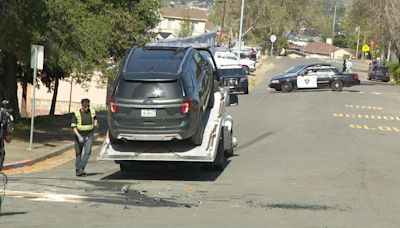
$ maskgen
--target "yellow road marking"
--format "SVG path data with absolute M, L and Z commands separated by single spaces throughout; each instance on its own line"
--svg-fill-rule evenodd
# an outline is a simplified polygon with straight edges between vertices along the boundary
M 371 127 L 367 125 L 355 124 L 349 124 L 349 127 L 353 129 L 360 129 L 376 131 L 385 131 L 396 132 L 400 132 L 400 128 L 395 127 L 383 126 Z
M 348 108 L 360 109 L 375 110 L 383 110 L 383 107 L 378 106 L 364 105 L 360 105 L 346 104 L 345 107 Z
M 332 116 L 338 118 L 353 118 L 364 119 L 379 120 L 396 121 L 400 121 L 400 116 L 382 115 L 375 115 L 363 114 L 345 113 L 332 113 Z

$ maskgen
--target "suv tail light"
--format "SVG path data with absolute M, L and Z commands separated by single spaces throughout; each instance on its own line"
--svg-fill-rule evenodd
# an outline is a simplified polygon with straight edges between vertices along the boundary
M 354 78 L 355 80 L 359 80 L 359 77 L 357 73 L 355 73 Z
M 112 113 L 116 113 L 117 111 L 117 105 L 115 100 L 113 99 L 111 99 L 110 102 L 110 109 Z
M 187 114 L 189 112 L 190 108 L 192 105 L 192 100 L 188 99 L 190 100 L 183 101 L 182 103 L 181 110 L 183 114 Z
M 375 69 L 374 71 L 373 69 L 371 72 L 372 75 L 375 75 L 376 73 Z

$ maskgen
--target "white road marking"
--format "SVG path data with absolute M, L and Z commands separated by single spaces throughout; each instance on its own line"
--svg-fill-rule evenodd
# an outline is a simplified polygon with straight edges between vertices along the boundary
M 377 92 L 371 92 L 371 94 L 377 95 L 381 95 L 383 93 Z
M 66 194 L 46 193 L 35 192 L 21 191 L 12 191 L 6 190 L 5 194 L 8 196 L 12 197 L 21 198 L 26 198 L 35 201 L 45 201 L 58 202 L 62 202 L 79 203 L 84 202 L 87 197 L 76 195 Z

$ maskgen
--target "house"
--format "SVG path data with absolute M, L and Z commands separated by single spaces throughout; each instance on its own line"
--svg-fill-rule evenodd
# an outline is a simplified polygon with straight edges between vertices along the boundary
M 163 7 L 159 9 L 160 13 L 160 18 L 161 20 L 157 27 L 153 31 L 157 34 L 157 39 L 169 39 L 178 37 L 181 29 L 181 24 L 187 20 L 189 20 L 191 25 L 191 35 L 197 35 L 214 30 L 215 26 L 207 20 L 207 14 L 205 10 L 189 8 L 179 7 Z
M 312 42 L 314 43 L 310 43 L 303 48 L 303 52 L 308 54 L 310 57 L 314 57 L 319 58 L 317 57 L 328 58 L 335 58 L 335 56 L 334 54 L 339 48 L 331 44 L 326 43 L 322 42 Z

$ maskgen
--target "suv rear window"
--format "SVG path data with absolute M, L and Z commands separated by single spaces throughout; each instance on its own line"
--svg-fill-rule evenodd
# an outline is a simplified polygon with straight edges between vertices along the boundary
M 183 94 L 181 80 L 167 81 L 158 82 L 150 81 L 144 81 L 126 80 L 121 78 L 114 92 L 114 97 L 118 98 L 131 99 L 149 99 L 147 98 L 156 99 L 173 99 L 182 98 Z
M 136 73 L 143 72 L 154 72 L 173 73 L 177 73 L 181 62 L 185 54 L 186 50 L 184 49 L 169 50 L 161 49 L 150 49 L 136 48 L 131 56 L 128 61 L 126 68 L 126 72 L 132 72 Z

